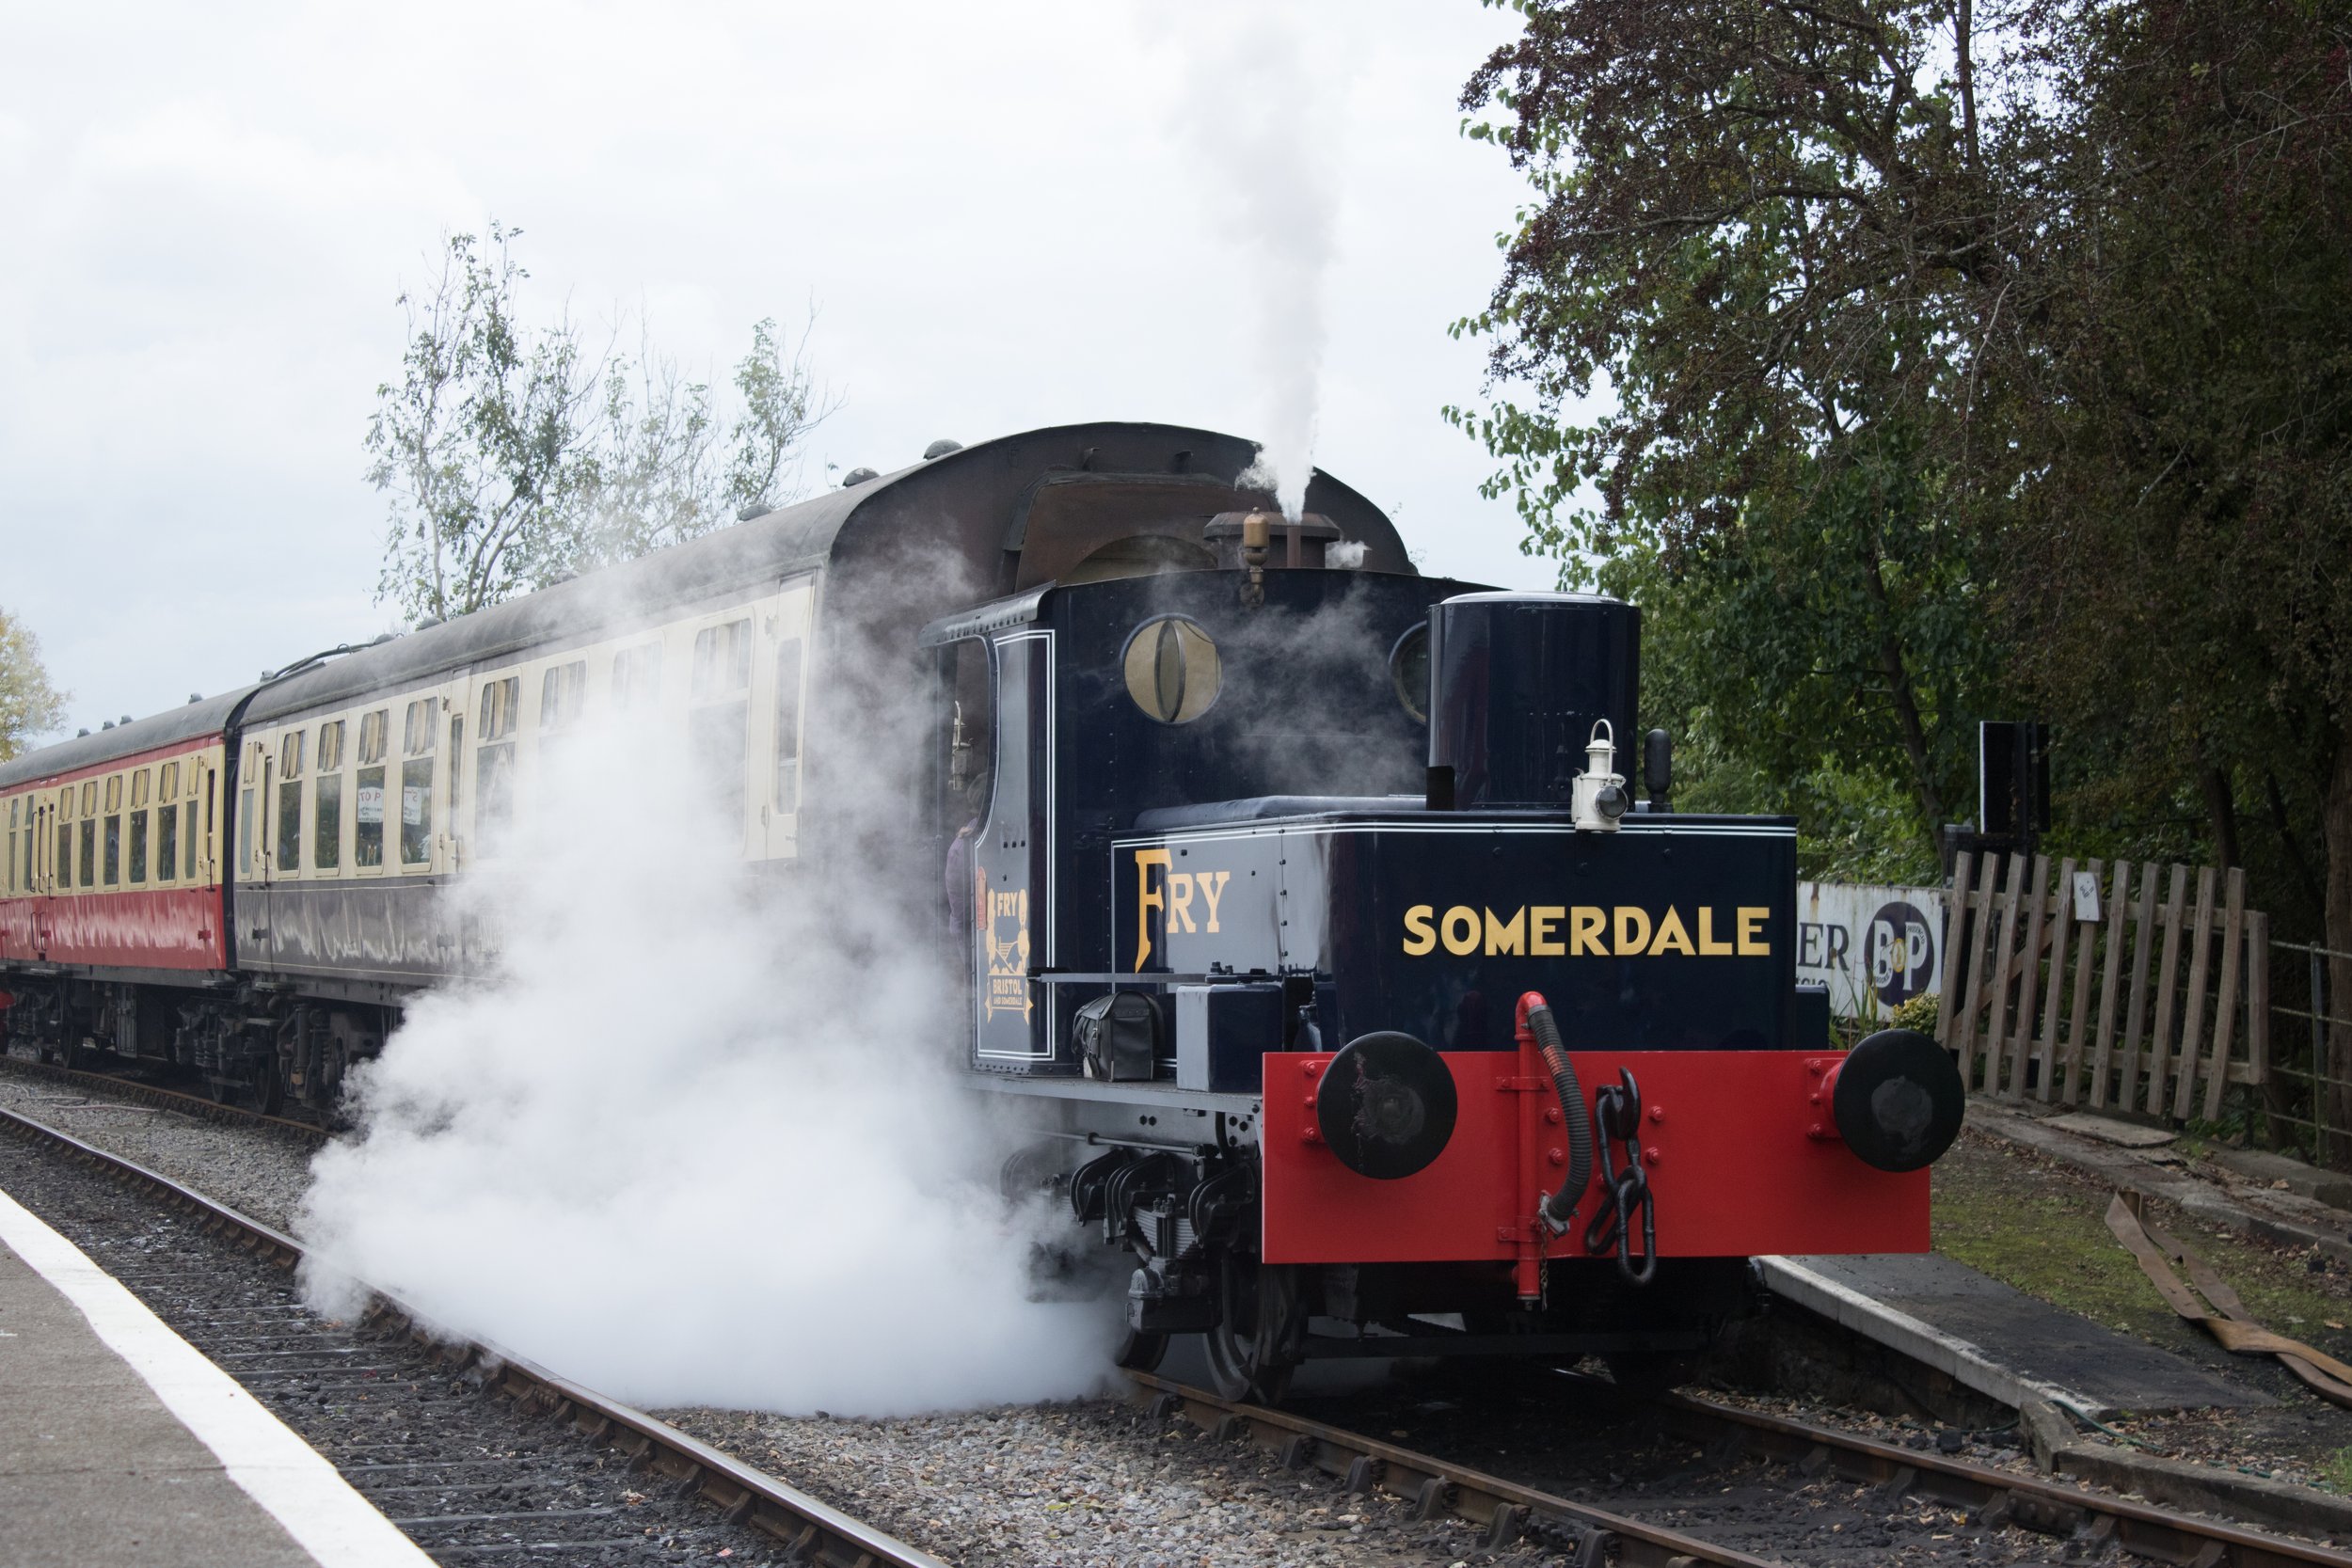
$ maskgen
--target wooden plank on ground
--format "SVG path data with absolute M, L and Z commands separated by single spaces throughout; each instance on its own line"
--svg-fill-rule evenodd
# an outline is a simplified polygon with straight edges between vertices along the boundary
M 1972 873 L 1977 856 L 1963 854 L 1955 856 L 1954 878 L 1946 911 L 1946 928 L 1940 937 L 1945 961 L 1944 980 L 1939 997 L 1935 1038 L 1949 1051 L 1961 1050 L 1954 1027 L 1962 978 L 1957 973 L 1957 954 L 1964 942 Z
M 2036 854 L 2032 859 L 2024 917 L 2027 923 L 2011 1052 L 2010 1095 L 2014 1098 L 2024 1098 L 2030 1074 L 2028 1065 L 2034 1055 L 2042 957 L 2047 924 L 2045 891 L 2048 883 L 2049 863 L 2046 854 Z
M 2172 868 L 2161 921 L 2162 955 L 2150 994 L 2155 1012 L 2154 1028 L 2143 1106 L 2150 1114 L 2162 1116 L 2169 1110 L 2171 1047 L 2176 1037 L 2181 953 L 2185 917 L 2188 867 L 2177 863 Z
M 2107 910 L 2106 950 L 2093 1056 L 2093 1072 L 2090 1104 L 2094 1111 L 2107 1104 L 2112 1066 L 2111 1052 L 2117 1020 L 2116 1010 L 2127 932 L 2129 886 L 2132 862 L 2121 859 L 2112 869 L 2113 883 Z M 2128 1091 L 2119 1099 L 2128 1104 Z
M 2047 1103 L 2053 1097 L 2053 1083 L 2058 1073 L 2059 1020 L 2064 990 L 2063 981 L 2072 925 L 2072 884 L 2076 862 L 2068 856 L 2061 863 L 2053 889 L 2049 921 L 2049 963 L 2042 1020 L 2034 1053 L 2038 1069 L 2037 1098 Z
M 2081 1078 L 2087 1053 L 2085 1048 L 2090 998 L 2101 925 L 2097 921 L 2080 924 L 2076 932 L 2073 996 L 2063 1055 L 2063 1102 L 2070 1105 L 2079 1103 Z M 2088 863 L 2087 873 L 2095 888 L 2104 866 L 2095 858 Z M 2061 890 L 2072 909 L 2072 887 Z
M 2233 867 L 2227 872 L 2225 908 L 2220 946 L 2221 971 L 2216 1014 L 2215 1048 L 2204 1087 L 2202 1114 L 2206 1121 L 2218 1121 L 2224 1086 L 2228 1080 L 2234 1037 L 2243 955 L 2245 878 L 2242 868 Z
M 2212 935 L 2216 916 L 2217 875 L 2212 866 L 2199 868 L 2195 911 L 2185 939 L 2189 945 L 2188 991 L 2183 1013 L 2176 1075 L 2177 1085 L 2171 1097 L 2173 1116 L 2185 1118 L 2194 1107 L 2198 1071 L 2206 1037 L 2204 1011 L 2210 987 Z
M 1991 986 L 1985 1054 L 1986 1092 L 2015 1099 L 2023 1083 L 2005 1085 L 1999 1082 L 2009 1039 L 2009 1002 L 2027 866 L 2026 856 L 2020 852 L 2010 855 L 2007 880 L 2001 904 L 1998 934 L 1995 939 L 1994 972 Z

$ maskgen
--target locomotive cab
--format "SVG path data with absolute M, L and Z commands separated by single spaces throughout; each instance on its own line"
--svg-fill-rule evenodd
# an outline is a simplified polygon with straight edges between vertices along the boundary
M 1109 1247 L 1131 1253 L 1127 1358 L 1148 1363 L 1173 1332 L 1201 1331 L 1226 1390 L 1271 1398 L 1306 1355 L 1663 1353 L 1699 1346 L 1743 1304 L 1754 1254 L 1924 1249 L 1927 1164 L 1956 1133 L 1962 1095 L 1947 1058 L 1879 1048 L 1850 1068 L 1794 983 L 1794 822 L 1675 813 L 1629 800 L 1613 737 L 1635 735 L 1639 612 L 1599 595 L 1498 594 L 1404 573 L 1240 565 L 1044 586 L 927 627 L 945 672 L 987 672 L 987 784 L 946 857 L 951 925 L 971 979 L 971 1068 L 986 1087 L 1022 1102 L 1041 1141 L 1014 1163 L 1019 1180 L 1049 1180 Z

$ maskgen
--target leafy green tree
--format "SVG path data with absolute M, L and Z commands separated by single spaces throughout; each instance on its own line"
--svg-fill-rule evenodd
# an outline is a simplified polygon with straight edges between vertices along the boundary
M 367 437 L 370 482 L 390 498 L 390 525 L 377 594 L 415 618 L 449 618 L 583 570 L 683 541 L 787 499 L 804 437 L 834 407 L 815 388 L 804 342 L 788 352 L 772 320 L 759 322 L 733 380 L 741 404 L 732 419 L 722 418 L 707 385 L 688 379 L 642 335 L 638 355 L 592 351 L 567 313 L 533 331 L 519 319 L 515 286 L 529 276 L 511 253 L 519 231 L 492 223 L 485 243 L 468 233 L 450 237 L 432 286 L 402 294 L 409 333 L 401 382 L 381 384 Z
M 1455 329 L 1491 339 L 1492 404 L 1447 412 L 1502 462 L 1486 492 L 1515 494 L 1534 548 L 1562 558 L 1564 582 L 1588 578 L 1594 558 L 1627 562 L 1656 626 L 1695 614 L 1707 622 L 1664 701 L 1718 726 L 1712 750 L 1762 776 L 1793 782 L 1834 758 L 1867 798 L 1899 789 L 1915 862 L 1960 800 L 1979 688 L 1991 665 L 1975 594 L 1980 445 L 2001 445 L 1999 399 L 1974 373 L 1980 293 L 2004 274 L 2002 195 L 1981 154 L 1971 40 L 1944 3 L 1815 5 L 1806 0 L 1513 0 L 1527 26 L 1472 76 L 1462 97 L 1473 136 L 1501 143 L 1535 193 L 1505 243 L 1503 276 L 1486 309 Z M 1588 420 L 1570 411 L 1598 389 L 1612 402 Z
M 2242 797 L 2277 833 L 2278 862 L 2265 903 L 2316 892 L 2328 948 L 2352 953 L 2352 16 L 2302 0 L 2145 0 L 2069 10 L 2042 58 L 2055 104 L 2032 160 L 2056 195 L 2031 257 L 2034 351 L 2016 366 L 2033 394 L 2018 453 L 2023 506 L 2002 594 L 2026 680 L 2062 721 L 2105 737 L 2116 789 L 2201 801 L 2218 857 L 2238 858 Z M 2352 1031 L 2337 1031 L 2328 1075 L 2352 1082 Z M 2352 999 L 2352 960 L 2337 961 L 2333 993 Z M 2352 1126 L 2352 1090 L 2337 1090 L 2336 1124 Z
M 0 762 L 20 755 L 28 742 L 59 726 L 63 719 L 65 695 L 53 687 L 40 658 L 37 638 L 21 621 L 0 610 Z

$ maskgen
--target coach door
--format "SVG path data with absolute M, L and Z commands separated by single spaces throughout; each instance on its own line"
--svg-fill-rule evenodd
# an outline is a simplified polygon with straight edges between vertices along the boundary
M 812 668 L 815 578 L 806 576 L 786 581 L 772 608 L 762 614 L 761 666 L 755 673 L 754 694 L 759 716 L 753 741 L 765 764 L 753 769 L 753 777 L 766 784 L 755 818 L 755 841 L 765 858 L 788 858 L 798 854 L 800 822 L 807 781 L 804 741 Z
M 55 804 L 51 792 L 43 791 L 34 796 L 33 819 L 27 886 L 34 895 L 29 901 L 30 918 L 29 946 L 36 961 L 46 961 L 54 884 L 53 873 Z

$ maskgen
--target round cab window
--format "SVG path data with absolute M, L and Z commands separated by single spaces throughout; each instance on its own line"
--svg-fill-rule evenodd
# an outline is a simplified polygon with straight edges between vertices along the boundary
M 1412 627 L 1398 639 L 1391 653 L 1389 666 L 1395 693 L 1401 705 L 1414 721 L 1425 723 L 1430 676 L 1427 623 L 1422 623 Z
M 1129 639 L 1122 661 L 1126 689 L 1140 709 L 1159 722 L 1177 725 L 1197 719 L 1216 701 L 1219 687 L 1219 662 L 1216 644 L 1197 623 L 1182 616 L 1166 616 L 1143 623 Z

